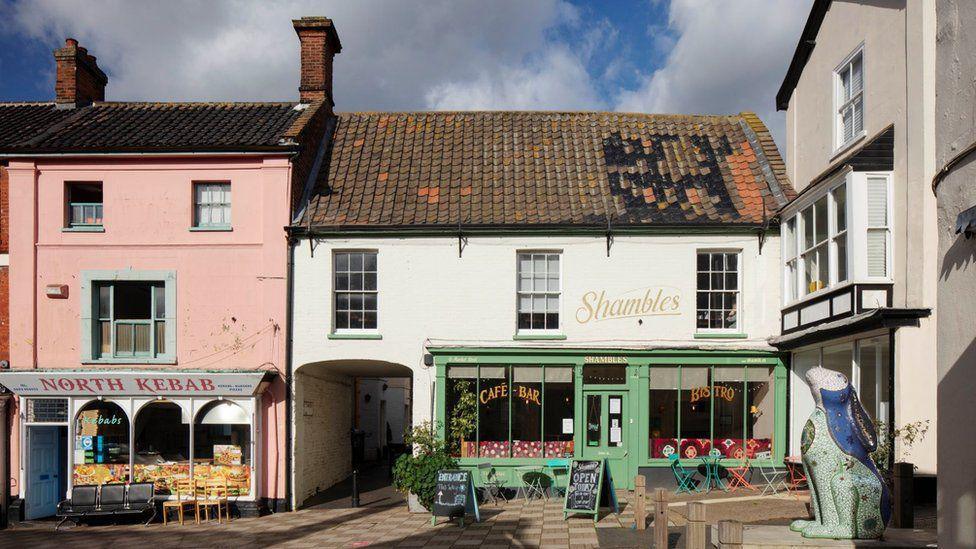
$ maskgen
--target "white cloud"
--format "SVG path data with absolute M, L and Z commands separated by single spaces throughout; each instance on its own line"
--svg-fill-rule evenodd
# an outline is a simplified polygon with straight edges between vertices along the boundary
M 779 143 L 784 136 L 784 115 L 775 111 L 774 98 L 784 76 L 810 6 L 810 0 L 741 0 L 721 2 L 706 0 L 675 0 L 671 3 L 669 26 L 678 36 L 663 68 L 643 76 L 639 89 L 621 92 L 615 104 L 616 110 L 646 112 L 702 113 L 726 114 L 748 110 L 757 112 L 770 128 Z
M 673 0 L 666 33 L 655 23 L 651 38 L 621 36 L 607 20 L 599 18 L 599 4 L 582 10 L 563 0 L 431 0 L 412 2 L 397 0 L 289 0 L 278 2 L 172 0 L 163 2 L 36 0 L 13 3 L 5 28 L 56 47 L 72 35 L 98 57 L 99 65 L 110 75 L 107 98 L 117 100 L 294 100 L 297 96 L 299 54 L 291 20 L 307 14 L 333 17 L 344 47 L 335 63 L 335 98 L 339 110 L 490 109 L 630 110 L 648 112 L 729 113 L 756 110 L 779 137 L 782 133 L 783 117 L 774 111 L 773 98 L 798 37 L 810 0 L 726 0 Z M 619 89 L 620 72 L 636 70 L 631 56 L 605 54 L 644 46 L 649 60 L 668 56 L 663 67 L 651 73 L 639 73 L 637 89 Z

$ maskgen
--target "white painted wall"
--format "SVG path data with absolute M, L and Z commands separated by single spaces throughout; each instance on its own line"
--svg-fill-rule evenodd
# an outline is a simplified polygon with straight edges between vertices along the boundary
M 294 361 L 299 372 L 304 365 L 323 361 L 366 360 L 384 361 L 407 366 L 413 371 L 413 424 L 431 419 L 434 370 L 423 365 L 426 344 L 552 346 L 687 346 L 703 342 L 695 339 L 696 250 L 703 249 L 737 249 L 742 251 L 742 290 L 740 319 L 749 344 L 764 345 L 767 337 L 779 333 L 779 237 L 769 233 L 760 256 L 755 234 L 714 236 L 685 235 L 617 236 L 609 258 L 604 237 L 575 237 L 471 238 L 459 259 L 457 238 L 381 238 L 335 239 L 318 241 L 313 254 L 308 241 L 303 241 L 295 252 Z M 382 340 L 328 340 L 332 324 L 332 252 L 350 249 L 378 250 L 379 328 Z M 516 253 L 521 250 L 562 250 L 562 285 L 561 316 L 566 342 L 512 341 L 516 331 Z M 605 291 L 608 298 L 643 294 L 644 288 L 665 286 L 680 297 L 680 308 L 676 316 L 649 316 L 579 323 L 575 317 L 587 291 Z M 731 343 L 712 340 L 709 345 L 742 345 L 742 339 Z

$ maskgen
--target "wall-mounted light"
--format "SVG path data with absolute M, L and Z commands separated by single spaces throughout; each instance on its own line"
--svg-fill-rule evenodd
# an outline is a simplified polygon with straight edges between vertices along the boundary
M 45 294 L 48 298 L 55 299 L 66 299 L 68 296 L 68 286 L 64 284 L 50 284 L 45 287 Z

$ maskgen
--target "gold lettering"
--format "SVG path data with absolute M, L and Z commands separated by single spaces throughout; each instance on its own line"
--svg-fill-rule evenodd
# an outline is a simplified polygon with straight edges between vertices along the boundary
M 577 321 L 580 323 L 586 323 L 593 319 L 594 312 L 594 306 L 589 302 L 596 298 L 596 293 L 592 291 L 589 291 L 583 294 L 583 306 L 577 309 Z M 586 314 L 581 319 L 581 313 Z

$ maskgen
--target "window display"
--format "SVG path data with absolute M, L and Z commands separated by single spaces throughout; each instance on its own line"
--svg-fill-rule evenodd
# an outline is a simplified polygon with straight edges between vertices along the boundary
M 242 407 L 229 401 L 218 401 L 209 404 L 199 412 L 194 427 L 194 460 L 193 474 L 195 478 L 201 477 L 212 479 L 226 480 L 231 496 L 248 494 L 250 490 L 251 458 L 250 419 Z
M 650 414 L 649 418 L 650 454 L 651 458 L 667 458 L 678 450 L 678 422 L 676 402 L 678 401 L 678 382 L 679 369 L 672 367 L 653 368 L 650 373 L 650 393 L 649 402 Z
M 545 377 L 543 386 L 544 422 L 543 436 L 544 440 L 544 457 L 549 458 L 572 457 L 574 449 L 575 396 L 574 373 L 572 367 L 546 367 L 544 373 Z
M 91 402 L 82 408 L 75 419 L 73 485 L 82 485 L 127 482 L 129 477 L 129 419 L 121 407 L 113 402 L 100 400 Z
M 176 403 L 164 401 L 149 403 L 138 412 L 135 423 L 134 440 L 135 451 L 133 469 L 133 479 L 137 482 L 155 482 L 157 491 L 164 494 L 170 493 L 179 479 L 185 479 L 190 477 L 189 422 L 182 408 Z
M 511 426 L 512 448 L 512 457 L 519 458 L 539 458 L 543 457 L 542 438 L 542 368 L 536 367 L 521 367 L 517 366 L 512 368 L 512 397 L 511 401 L 512 411 Z

